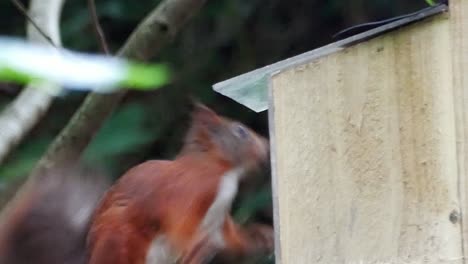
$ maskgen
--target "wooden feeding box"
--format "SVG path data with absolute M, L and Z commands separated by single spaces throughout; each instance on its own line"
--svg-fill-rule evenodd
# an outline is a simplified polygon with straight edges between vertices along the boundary
M 214 85 L 214 89 L 257 111 L 269 109 L 276 239 L 276 262 L 285 264 L 342 263 L 465 263 L 468 250 L 468 220 L 464 219 L 468 206 L 468 37 L 468 0 L 450 0 L 450 7 L 439 6 L 416 16 L 412 16 L 312 51 Z

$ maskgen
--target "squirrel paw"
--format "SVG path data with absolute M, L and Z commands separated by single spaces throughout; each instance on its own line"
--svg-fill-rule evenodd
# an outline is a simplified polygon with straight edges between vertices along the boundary
M 252 238 L 254 252 L 255 251 L 259 253 L 270 253 L 274 251 L 274 231 L 272 227 L 267 225 L 255 224 L 248 227 L 248 231 L 251 238 Z

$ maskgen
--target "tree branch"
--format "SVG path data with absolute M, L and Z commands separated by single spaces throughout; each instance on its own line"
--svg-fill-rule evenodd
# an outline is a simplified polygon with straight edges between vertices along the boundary
M 39 175 L 45 170 L 58 166 L 71 160 L 78 160 L 84 150 L 103 123 L 122 99 L 126 93 L 124 90 L 111 94 L 90 93 L 67 125 L 57 137 L 35 168 L 31 176 Z M 147 61 L 154 57 L 168 42 L 172 40 L 175 36 L 189 20 L 204 4 L 206 0 L 165 0 L 152 12 L 144 19 L 132 34 L 118 53 L 118 56 L 124 57 L 141 61 Z
M 44 91 L 49 90 L 52 84 L 42 83 L 39 85 L 29 85 L 7 106 L 0 116 L 0 164 L 6 156 L 11 150 L 30 130 L 34 126 L 51 104 L 53 97 Z M 52 42 L 56 47 L 61 45 L 59 30 L 59 19 L 63 4 L 65 0 L 31 0 L 29 11 L 30 15 L 26 16 L 30 20 L 27 26 L 27 36 L 29 41 L 44 44 Z M 35 20 L 35 24 L 30 22 Z M 55 49 L 53 46 L 49 48 Z
M 7 106 L 0 116 L 0 163 L 17 143 L 23 138 L 42 116 L 51 104 L 53 97 L 43 91 L 50 88 L 50 84 L 44 82 L 39 85 L 29 85 L 16 97 L 14 101 Z M 31 23 L 27 23 L 27 36 L 29 41 L 39 43 L 49 43 L 48 35 L 56 47 L 61 45 L 60 36 L 59 23 L 61 11 L 65 0 L 31 0 L 29 10 L 31 20 L 36 22 L 36 26 Z M 27 178 L 25 177 L 12 182 L 6 191 L 2 190 L 0 200 L 10 198 Z M 0 217 L 0 222 L 2 222 L 3 216 L 7 215 L 6 210 L 2 210 Z M 14 197 L 20 197 L 18 191 Z M 58 50 L 54 47 L 50 46 L 51 49 Z M 37 27 L 43 29 L 42 33 Z M 24 190 L 27 189 L 24 183 Z M 9 201 L 13 204 L 13 201 Z
M 12 200 L 8 203 L 0 215 L 0 222 L 17 203 L 21 198 L 23 193 L 27 193 L 36 183 L 46 179 L 50 176 L 47 172 L 64 167 L 71 161 L 76 161 L 80 158 L 81 154 L 101 125 L 112 112 L 125 94 L 125 90 L 112 94 L 105 94 L 91 93 L 86 99 L 67 125 L 61 132 L 38 163 L 36 167 L 31 173 L 27 180 L 16 193 Z M 175 35 L 204 4 L 206 0 L 165 0 L 152 12 L 148 16 L 137 28 L 132 34 L 119 52 L 119 56 L 146 61 L 150 59 L 156 55 L 166 43 L 173 39 Z M 52 174 L 53 177 L 66 177 L 67 175 L 59 174 Z
M 41 26 L 38 25 L 32 17 L 30 17 L 26 9 L 22 3 L 17 0 L 11 0 L 11 1 L 17 8 L 21 13 L 28 21 L 37 31 L 39 33 L 48 41 L 48 43 L 55 47 L 57 47 L 53 40 L 52 39 L 47 33 L 42 30 Z
M 93 25 L 94 31 L 99 44 L 102 50 L 105 54 L 110 54 L 110 53 L 106 40 L 105 35 L 99 22 L 99 21 L 96 9 L 95 1 L 93 0 L 88 0 L 88 7 Z

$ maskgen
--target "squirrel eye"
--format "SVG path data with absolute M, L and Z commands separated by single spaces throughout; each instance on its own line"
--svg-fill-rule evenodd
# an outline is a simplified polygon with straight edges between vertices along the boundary
M 246 139 L 247 138 L 249 133 L 248 132 L 242 125 L 238 124 L 234 126 L 233 131 L 234 129 L 234 134 L 238 137 L 242 139 Z

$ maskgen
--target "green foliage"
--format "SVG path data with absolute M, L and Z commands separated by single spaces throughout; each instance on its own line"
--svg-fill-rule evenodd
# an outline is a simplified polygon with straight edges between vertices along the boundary
M 48 81 L 65 86 L 88 90 L 93 90 L 98 91 L 104 87 L 104 89 L 114 88 L 120 85 L 128 88 L 149 90 L 158 88 L 168 83 L 170 74 L 169 68 L 165 65 L 161 64 L 145 64 L 120 58 L 109 57 L 79 53 L 61 49 L 58 53 L 53 49 L 46 48 L 41 45 L 35 45 L 28 42 L 10 38 L 0 38 L 0 80 L 14 82 L 21 84 L 26 84 L 35 81 Z
M 26 73 L 20 71 L 16 71 L 15 69 L 8 67 L 4 67 L 0 66 L 0 80 L 11 82 L 22 83 L 26 83 L 31 82 L 38 79 L 38 77 L 30 74 L 26 74 Z
M 162 1 L 158 0 L 141 1 L 141 4 L 136 5 L 131 1 L 122 1 L 109 0 L 105 1 L 100 1 L 97 7 L 99 11 L 100 15 L 107 16 L 113 19 L 121 19 L 129 21 L 139 21 L 147 13 L 149 9 L 157 5 L 157 4 Z
M 29 141 L 28 144 L 24 144 L 15 152 L 16 154 L 12 161 L 0 167 L 0 182 L 6 182 L 17 177 L 24 177 L 33 167 L 47 147 L 50 142 L 51 138 L 45 137 L 34 139 Z
M 272 200 L 271 199 L 271 192 L 269 186 L 265 186 L 257 192 L 251 193 L 246 196 L 241 203 L 239 207 L 234 213 L 234 218 L 240 223 L 245 223 L 249 221 L 254 215 L 257 211 L 265 207 L 265 205 L 271 204 Z
M 425 0 L 428 5 L 433 6 L 437 4 L 434 0 Z
M 138 104 L 133 103 L 131 104 L 123 105 L 104 125 L 86 151 L 84 156 L 86 161 L 93 164 L 101 164 L 101 166 L 105 164 L 108 169 L 112 169 L 112 167 L 117 166 L 118 160 L 117 158 L 124 153 L 130 153 L 136 151 L 142 146 L 151 142 L 156 135 L 144 125 L 150 116 L 145 110 L 143 106 Z
M 133 62 L 128 66 L 128 78 L 122 82 L 122 85 L 132 87 L 136 89 L 147 90 L 158 88 L 169 83 L 170 77 L 170 72 L 169 68 L 165 65 L 145 65 Z

